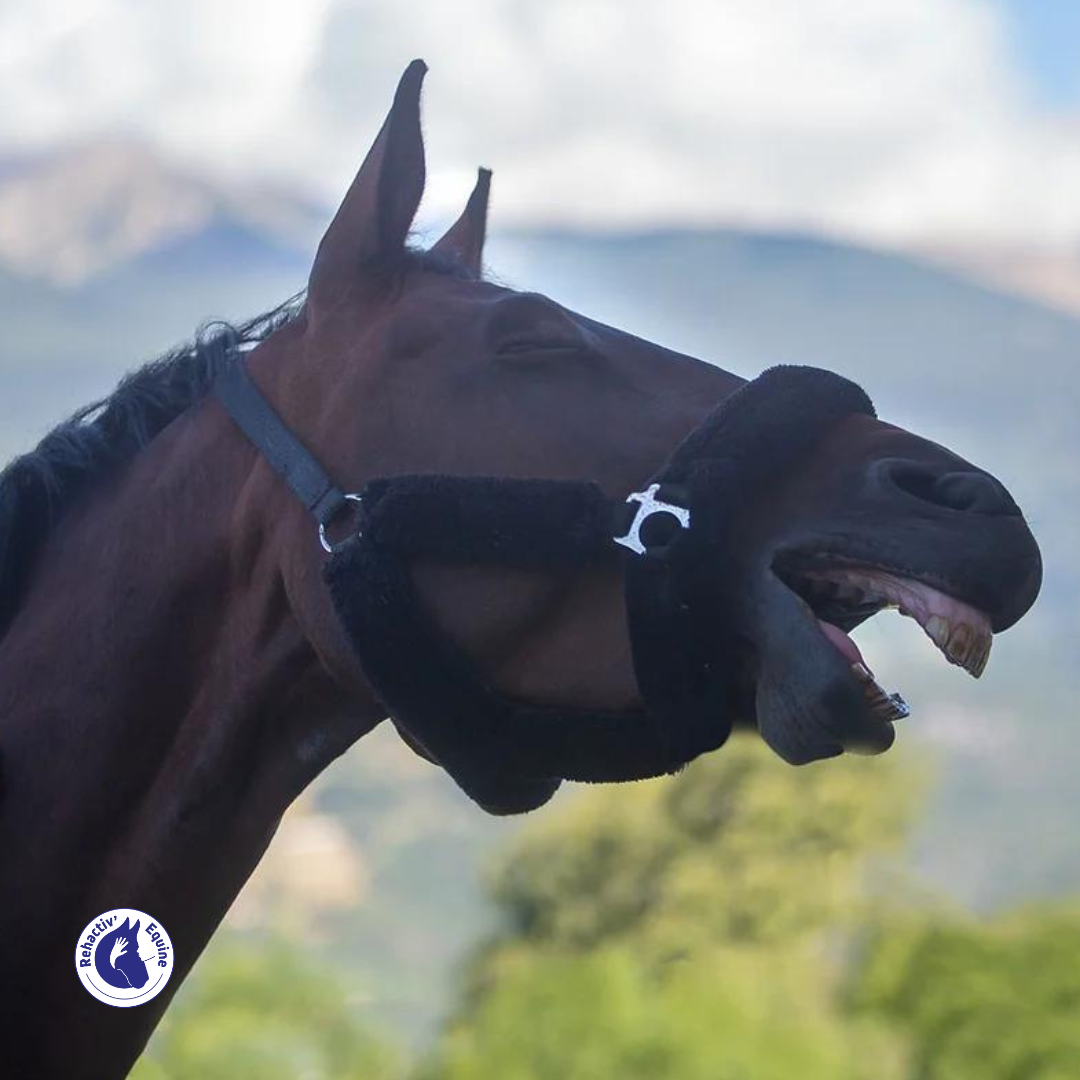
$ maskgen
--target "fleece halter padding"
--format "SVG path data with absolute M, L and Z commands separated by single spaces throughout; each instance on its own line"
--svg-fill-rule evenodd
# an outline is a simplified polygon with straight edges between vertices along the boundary
M 818 368 L 783 366 L 770 369 L 725 399 L 682 442 L 646 488 L 625 501 L 609 499 L 595 483 L 438 475 L 400 476 L 370 481 L 361 492 L 359 532 L 334 549 L 323 570 L 334 604 L 368 681 L 396 723 L 479 803 L 505 811 L 527 809 L 545 802 L 561 780 L 618 781 L 666 774 L 725 742 L 731 728 L 734 562 L 728 557 L 731 529 L 743 505 L 781 470 L 796 464 L 829 427 L 851 413 L 875 414 L 867 396 L 853 382 Z M 412 564 L 419 559 L 549 570 L 576 570 L 621 560 L 635 672 L 645 709 L 619 712 L 535 706 L 505 698 L 491 690 L 477 666 L 436 627 L 413 583 Z M 219 383 L 218 394 L 232 415 L 325 526 L 345 500 L 290 431 L 265 417 L 273 412 L 238 361 Z M 268 453 L 260 440 L 271 430 L 274 444 Z

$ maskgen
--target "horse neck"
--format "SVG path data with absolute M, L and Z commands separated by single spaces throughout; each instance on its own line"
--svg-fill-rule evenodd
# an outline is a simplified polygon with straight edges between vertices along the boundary
M 0 856 L 5 884 L 0 893 L 0 925 L 20 928 L 19 940 L 4 943 L 0 984 L 35 988 L 0 1013 L 20 1038 L 1 1042 L 60 1057 L 28 1060 L 37 1075 L 81 1076 L 79 1060 L 95 1061 L 95 1075 L 121 1075 L 263 852 L 284 809 L 323 766 L 376 720 L 343 696 L 325 674 L 291 612 L 272 549 L 269 517 L 253 508 L 274 481 L 214 402 L 206 401 L 177 420 L 123 471 L 63 516 L 38 561 L 25 601 L 0 646 Z M 81 988 L 70 969 L 72 950 L 83 925 L 114 906 L 144 909 L 165 925 L 173 939 L 177 966 L 167 991 L 139 1009 L 105 1009 Z M 39 1028 L 60 1021 L 67 1034 L 61 1045 Z

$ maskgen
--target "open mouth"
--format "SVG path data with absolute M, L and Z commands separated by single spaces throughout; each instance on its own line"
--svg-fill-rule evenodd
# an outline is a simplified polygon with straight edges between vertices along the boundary
M 907 717 L 911 712 L 900 694 L 886 692 L 874 677 L 848 631 L 880 611 L 891 608 L 916 621 L 946 659 L 978 678 L 986 668 L 992 641 L 991 619 L 986 613 L 923 581 L 888 569 L 858 565 L 834 564 L 795 569 L 777 568 L 777 575 L 811 612 L 825 638 L 846 659 L 874 718 L 891 722 Z

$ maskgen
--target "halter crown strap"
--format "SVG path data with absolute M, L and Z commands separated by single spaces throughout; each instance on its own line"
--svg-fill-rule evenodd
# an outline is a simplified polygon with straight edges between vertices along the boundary
M 237 356 L 234 363 L 215 382 L 214 391 L 233 420 L 285 481 L 321 526 L 327 525 L 347 505 L 347 497 L 330 479 L 311 453 L 290 430 L 256 386 L 247 369 L 242 356 Z

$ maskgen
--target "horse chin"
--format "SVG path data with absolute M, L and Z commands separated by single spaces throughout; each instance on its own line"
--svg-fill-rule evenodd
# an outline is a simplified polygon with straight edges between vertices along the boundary
M 456 781 L 462 789 L 484 811 L 495 816 L 507 816 L 528 813 L 546 804 L 555 794 L 563 781 L 557 778 L 541 779 L 507 778 L 487 776 L 473 780 L 457 776 Z
M 495 816 L 506 816 L 527 813 L 544 805 L 552 798 L 562 783 L 559 778 L 521 778 L 479 774 L 474 776 L 466 775 L 455 776 L 455 780 L 465 793 L 485 811 Z M 440 768 L 442 764 L 401 723 L 391 718 L 402 741 L 419 757 Z
M 857 675 L 851 659 L 829 639 L 810 607 L 769 570 L 758 577 L 745 598 L 741 631 L 751 647 L 753 676 L 752 698 L 757 727 L 767 744 L 783 759 L 792 764 L 803 764 L 848 752 L 868 754 L 881 753 L 892 745 L 895 735 L 891 720 L 881 715 L 889 711 L 880 703 L 875 707 L 865 682 Z

